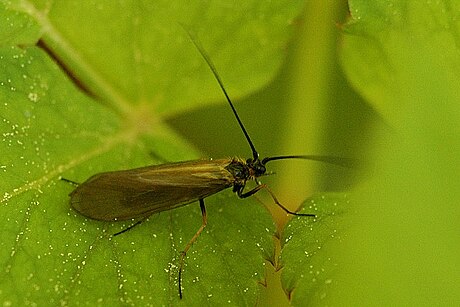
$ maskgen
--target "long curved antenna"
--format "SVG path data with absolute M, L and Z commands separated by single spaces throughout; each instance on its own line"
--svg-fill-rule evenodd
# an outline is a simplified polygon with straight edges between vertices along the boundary
M 241 120 L 238 115 L 236 110 L 229 96 L 226 91 L 222 81 L 215 67 L 202 46 L 198 42 L 195 36 L 189 31 L 183 27 L 189 36 L 191 40 L 202 56 L 207 63 L 209 67 L 214 75 L 222 90 L 235 116 L 252 150 L 254 160 L 257 161 L 259 157 L 259 155 L 248 134 Z
M 276 160 L 293 159 L 300 159 L 316 161 L 323 162 L 340 166 L 344 167 L 351 168 L 355 167 L 358 163 L 355 159 L 349 158 L 340 157 L 332 156 L 310 155 L 289 155 L 285 156 L 281 156 L 269 157 L 264 158 L 261 162 L 264 166 L 268 162 Z

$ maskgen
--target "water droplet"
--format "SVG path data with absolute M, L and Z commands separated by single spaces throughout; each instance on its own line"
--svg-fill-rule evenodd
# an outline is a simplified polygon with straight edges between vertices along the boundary
M 33 102 L 37 102 L 39 99 L 39 97 L 37 93 L 34 93 L 32 92 L 28 94 L 28 99 Z

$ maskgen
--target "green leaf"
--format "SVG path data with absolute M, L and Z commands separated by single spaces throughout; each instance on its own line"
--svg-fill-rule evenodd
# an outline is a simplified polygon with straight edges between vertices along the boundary
M 0 1 L 0 46 L 4 46 L 18 44 L 35 44 L 40 37 L 40 26 L 26 13 L 15 8 L 17 6 L 11 2 L 13 1 Z
M 283 287 L 293 306 L 305 305 L 305 301 L 310 305 L 321 304 L 323 299 L 333 291 L 335 276 L 338 269 L 337 264 L 340 255 L 336 253 L 341 243 L 345 225 L 349 215 L 349 201 L 346 194 L 336 193 L 329 193 L 312 197 L 304 202 L 302 213 L 313 213 L 317 216 L 314 218 L 298 216 L 293 218 L 285 225 L 281 238 L 281 254 L 279 262 L 279 267 L 282 271 L 281 279 Z
M 230 7 L 204 2 L 191 5 L 152 4 L 135 1 L 118 3 L 100 1 L 97 6 L 84 2 L 2 1 L 1 14 L 12 21 L 8 29 L 1 28 L 0 70 L 0 128 L 3 134 L 0 149 L 0 164 L 2 175 L 0 207 L 3 229 L 0 242 L 0 300 L 5 305 L 92 304 L 133 304 L 170 305 L 179 303 L 177 278 L 179 253 L 201 225 L 200 210 L 196 204 L 155 215 L 133 229 L 117 237 L 111 236 L 135 222 L 109 223 L 86 219 L 68 207 L 68 194 L 74 188 L 59 179 L 59 175 L 81 183 L 97 172 L 160 163 L 152 159 L 150 152 L 173 162 L 199 157 L 197 151 L 162 121 L 167 117 L 215 100 L 223 100 L 216 82 L 179 23 L 196 32 L 222 76 L 232 97 L 242 96 L 259 88 L 271 79 L 279 66 L 283 55 L 281 51 L 289 36 L 289 25 L 301 7 L 302 1 L 270 4 L 243 1 Z M 240 200 L 229 191 L 206 199 L 209 225 L 188 253 L 183 274 L 183 303 L 189 305 L 214 304 L 254 305 L 258 301 L 260 283 L 264 283 L 264 266 L 267 260 L 274 262 L 274 224 L 269 212 L 254 200 Z M 41 48 L 29 45 L 39 39 Z
M 45 32 L 41 39 L 44 45 L 49 48 L 83 85 L 119 112 L 129 112 L 131 104 L 140 104 L 148 102 L 154 106 L 156 111 L 175 113 L 206 101 L 221 99 L 222 95 L 207 67 L 186 35 L 183 27 L 197 34 L 225 81 L 228 90 L 236 98 L 264 85 L 279 68 L 283 54 L 280 52 L 286 42 L 289 26 L 302 7 L 302 0 L 286 5 L 285 1 L 265 5 L 255 1 L 239 1 L 226 5 L 219 3 L 197 2 L 193 5 L 176 3 L 173 7 L 169 1 L 152 3 L 139 1 L 128 1 L 117 4 L 107 0 L 96 3 L 73 1 L 38 4 L 24 0 L 10 6 L 14 10 L 11 17 L 26 13 Z M 199 83 L 190 79 L 192 74 L 197 76 Z
M 353 85 L 381 115 L 391 128 L 374 129 L 368 176 L 353 192 L 354 197 L 350 227 L 343 236 L 344 242 L 335 254 L 342 254 L 335 277 L 336 286 L 323 301 L 323 305 L 415 305 L 419 306 L 454 305 L 459 302 L 458 279 L 460 275 L 460 240 L 458 225 L 460 219 L 458 177 L 460 173 L 460 95 L 458 83 L 460 79 L 459 32 L 459 3 L 450 1 L 425 2 L 415 1 L 356 1 L 350 1 L 351 19 L 345 28 L 342 55 L 343 65 Z
M 356 88 L 369 102 L 390 124 L 395 125 L 404 124 L 394 120 L 402 119 L 411 106 L 423 103 L 411 99 L 412 90 L 423 90 L 428 93 L 419 93 L 429 95 L 432 89 L 439 85 L 443 79 L 449 82 L 454 82 L 458 79 L 460 60 L 458 53 L 458 38 L 457 34 L 460 26 L 458 19 L 460 8 L 460 3 L 446 1 L 425 3 L 414 1 L 364 1 L 350 1 L 351 18 L 344 30 L 346 34 L 342 57 L 342 62 L 350 80 Z M 443 68 L 443 78 L 437 78 L 436 70 Z M 435 79 L 436 84 L 430 84 L 431 79 Z M 423 83 L 427 83 L 431 86 L 424 88 Z M 426 65 L 421 65 L 426 61 Z

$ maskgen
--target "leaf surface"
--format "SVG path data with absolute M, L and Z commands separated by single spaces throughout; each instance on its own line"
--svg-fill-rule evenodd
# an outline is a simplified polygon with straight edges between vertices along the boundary
M 0 209 L 4 227 L 0 243 L 0 300 L 5 304 L 97 304 L 134 304 L 167 305 L 183 303 L 189 305 L 218 304 L 253 305 L 258 301 L 260 283 L 264 283 L 265 260 L 274 261 L 274 224 L 270 215 L 256 200 L 240 200 L 229 191 L 207 198 L 208 226 L 189 251 L 183 275 L 183 301 L 178 298 L 178 255 L 201 225 L 201 215 L 197 204 L 154 215 L 140 225 L 119 236 L 111 236 L 135 222 L 110 223 L 86 219 L 69 208 L 68 195 L 74 187 L 58 180 L 59 176 L 81 183 L 96 172 L 125 169 L 168 161 L 178 161 L 200 157 L 199 152 L 162 122 L 166 117 L 223 98 L 217 84 L 180 24 L 195 32 L 217 67 L 233 97 L 242 96 L 259 88 L 271 78 L 278 68 L 283 55 L 281 50 L 289 36 L 289 25 L 301 7 L 300 0 L 289 6 L 245 1 L 226 7 L 221 4 L 208 5 L 204 2 L 191 5 L 166 3 L 100 1 L 97 5 L 87 2 L 1 1 L 1 14 L 12 22 L 0 31 L 2 69 L 0 73 L 0 127 L 2 134 L 0 166 L 2 174 Z M 234 31 L 236 23 L 245 30 Z M 32 45 L 39 40 L 40 48 Z

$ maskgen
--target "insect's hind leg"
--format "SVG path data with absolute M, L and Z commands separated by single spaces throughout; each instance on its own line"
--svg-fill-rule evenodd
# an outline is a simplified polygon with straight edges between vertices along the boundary
M 180 257 L 179 274 L 178 278 L 179 290 L 179 295 L 182 300 L 182 273 L 184 260 L 187 252 L 199 236 L 207 224 L 207 218 L 205 206 L 204 201 L 205 200 L 201 199 L 199 200 L 202 216 L 202 224 L 201 226 L 189 242 L 181 253 Z

